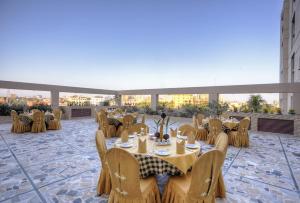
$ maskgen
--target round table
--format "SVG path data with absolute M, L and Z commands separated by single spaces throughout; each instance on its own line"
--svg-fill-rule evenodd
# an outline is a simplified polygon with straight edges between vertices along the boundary
M 21 121 L 25 123 L 27 125 L 31 124 L 33 121 L 33 114 L 31 113 L 24 113 L 19 115 Z M 50 121 L 51 120 L 55 119 L 54 118 L 54 114 L 50 113 L 46 113 L 45 116 L 45 122 L 47 125 Z
M 113 125 L 117 128 L 119 128 L 123 123 L 123 119 L 125 115 L 121 114 L 117 114 L 115 115 L 108 115 L 108 121 L 109 125 Z M 133 122 L 134 124 L 137 123 L 137 119 L 135 116 Z
M 222 118 L 220 119 L 222 123 L 222 127 L 224 131 L 228 131 L 237 130 L 239 125 L 239 121 L 237 119 L 233 118 L 234 119 L 228 119 Z M 203 125 L 208 131 L 209 127 L 209 118 L 205 118 L 207 119 L 203 119 L 202 122 Z
M 184 154 L 176 154 L 176 142 L 178 138 L 170 137 L 170 145 L 162 146 L 158 146 L 156 142 L 146 135 L 147 136 L 139 136 L 143 139 L 147 139 L 147 153 L 138 153 L 138 137 L 130 138 L 128 142 L 133 144 L 133 147 L 129 148 L 122 148 L 130 153 L 135 156 L 139 163 L 140 167 L 140 176 L 143 178 L 153 175 L 161 174 L 176 175 L 186 174 L 192 166 L 200 154 L 201 150 L 200 143 L 198 149 L 190 149 L 186 148 Z M 162 156 L 155 154 L 155 150 L 159 149 L 164 149 L 169 151 L 170 155 L 166 156 Z M 114 146 L 120 148 L 121 140 L 122 139 L 118 138 Z

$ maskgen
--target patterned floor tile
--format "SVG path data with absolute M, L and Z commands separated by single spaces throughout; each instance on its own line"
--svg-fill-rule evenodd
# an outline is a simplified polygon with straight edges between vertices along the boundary
M 31 133 L 15 134 L 10 133 L 10 124 L 0 124 L 0 201 L 11 202 L 41 202 L 33 187 L 38 188 L 46 202 L 107 202 L 107 196 L 97 197 L 95 192 L 99 174 L 101 169 L 100 162 L 95 144 L 95 133 L 99 125 L 92 119 L 62 120 L 62 130 L 52 131 L 36 134 Z M 300 200 L 297 189 L 300 183 L 300 155 L 299 151 L 300 137 L 279 134 L 250 132 L 250 147 L 246 149 L 229 146 L 223 168 L 223 172 L 227 187 L 227 199 L 217 199 L 217 202 L 299 202 Z M 157 176 L 160 191 L 162 192 L 169 176 Z M 192 119 L 184 119 L 174 118 L 175 123 L 171 128 L 177 128 L 183 123 L 189 123 Z M 204 142 L 200 141 L 202 153 L 208 151 L 215 146 L 208 145 Z M 107 148 L 114 147 L 116 138 L 106 139 Z M 150 127 L 150 133 L 155 131 L 154 121 L 147 118 L 146 122 Z M 23 173 L 22 168 L 29 175 L 30 182 Z
M 40 198 L 35 191 L 32 191 L 18 195 L 15 196 L 9 199 L 2 202 L 0 203 L 41 203 L 43 202 Z
M 18 164 L 13 156 L 9 150 L 9 149 L 5 148 L 7 149 L 0 149 L 0 158 L 1 162 L 0 163 L 0 174 L 7 172 L 10 170 L 18 167 Z
M 42 194 L 45 198 L 47 202 L 73 202 L 77 203 L 82 202 L 107 202 L 107 198 L 101 197 L 96 196 L 96 188 L 98 177 L 98 172 L 87 172 L 71 178 L 67 180 L 61 181 L 42 188 L 40 190 Z
M 3 200 L 13 197 L 18 194 L 26 192 L 32 190 L 33 188 L 29 181 L 23 173 L 21 169 L 19 168 L 14 168 L 5 173 L 1 173 L 0 176 L 0 201 Z
M 24 167 L 28 167 L 28 166 L 40 164 L 54 160 L 60 159 L 66 157 L 75 155 L 79 153 L 78 150 L 73 147 L 69 146 L 62 146 L 62 147 L 47 149 L 49 150 L 45 150 L 34 152 L 29 152 L 21 154 L 16 155 L 17 158 Z
M 31 166 L 27 168 L 25 168 L 29 176 L 30 176 L 34 183 L 38 188 L 60 180 L 62 180 L 75 175 L 88 171 L 96 171 L 100 173 L 100 161 L 97 156 L 83 155 L 76 155 L 65 158 L 43 163 L 43 164 Z
M 226 201 L 229 202 L 270 202 L 274 203 L 285 202 L 299 202 L 299 196 L 297 192 L 284 189 L 272 186 L 262 183 L 244 178 L 245 177 L 238 176 L 231 174 L 225 175 L 225 183 L 227 186 L 227 197 Z

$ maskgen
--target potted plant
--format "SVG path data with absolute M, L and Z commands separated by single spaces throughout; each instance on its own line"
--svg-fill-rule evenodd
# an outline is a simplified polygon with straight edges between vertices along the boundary
M 288 113 L 291 115 L 295 115 L 295 110 L 293 109 L 289 109 Z

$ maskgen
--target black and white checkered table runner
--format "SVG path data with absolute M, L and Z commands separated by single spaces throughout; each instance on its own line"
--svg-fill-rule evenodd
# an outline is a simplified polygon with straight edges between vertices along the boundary
M 160 159 L 157 157 L 155 157 L 147 155 L 135 154 L 135 158 L 138 160 L 140 168 L 140 176 L 143 178 L 145 178 L 152 175 L 162 174 L 175 175 L 180 175 L 184 173 L 178 169 L 178 168 L 164 160 Z

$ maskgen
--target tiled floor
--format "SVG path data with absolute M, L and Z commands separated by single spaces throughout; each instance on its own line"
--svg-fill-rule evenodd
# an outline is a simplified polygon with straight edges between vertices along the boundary
M 107 202 L 107 197 L 96 197 L 96 185 L 101 166 L 95 145 L 95 132 L 98 126 L 93 119 L 62 121 L 63 129 L 58 131 L 49 131 L 45 133 L 35 134 L 28 133 L 19 135 L 10 133 L 10 124 L 0 124 L 0 202 L 103 202 Z M 250 138 L 251 148 L 244 149 L 229 147 L 223 170 L 227 188 L 227 198 L 222 200 L 218 198 L 218 202 L 300 202 L 300 137 L 267 133 L 251 133 Z M 168 178 L 164 176 L 158 176 L 159 185 L 162 189 Z M 203 152 L 213 147 L 202 143 Z M 112 147 L 115 139 L 111 139 L 107 141 L 108 147 Z M 147 124 L 153 127 L 153 122 L 147 119 Z

